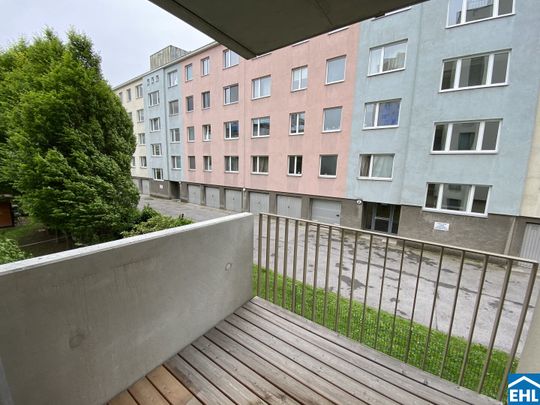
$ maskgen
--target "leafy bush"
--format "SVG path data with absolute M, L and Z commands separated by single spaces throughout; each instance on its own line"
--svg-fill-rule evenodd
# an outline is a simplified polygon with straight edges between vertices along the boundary
M 22 251 L 14 240 L 4 238 L 0 238 L 0 264 L 3 264 L 16 261 L 25 259 L 31 256 Z
M 134 226 L 129 230 L 121 233 L 124 238 L 139 235 L 185 225 L 193 223 L 191 219 L 183 217 L 176 218 L 163 215 L 147 205 L 141 210 L 140 215 Z

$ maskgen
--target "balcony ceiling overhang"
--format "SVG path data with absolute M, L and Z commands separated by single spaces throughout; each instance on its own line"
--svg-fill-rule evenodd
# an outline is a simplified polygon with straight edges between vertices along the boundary
M 424 1 L 425 0 L 224 0 L 149 0 L 242 56 L 248 59 L 303 40 L 330 31 Z

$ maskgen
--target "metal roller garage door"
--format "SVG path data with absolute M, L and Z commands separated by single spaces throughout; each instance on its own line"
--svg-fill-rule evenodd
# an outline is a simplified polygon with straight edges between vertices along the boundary
M 527 223 L 526 225 L 525 232 L 520 254 L 522 257 L 535 260 L 540 260 L 540 225 L 538 224 Z
M 235 211 L 240 212 L 242 211 L 242 192 L 237 190 L 225 190 L 225 206 L 227 210 Z
M 251 192 L 250 195 L 250 212 L 255 213 L 265 212 L 269 212 L 269 195 L 265 193 L 261 193 Z
M 210 187 L 206 187 L 205 192 L 206 207 L 207 206 L 216 208 L 220 208 L 220 193 L 218 188 Z
M 141 185 L 142 183 L 142 194 L 147 195 L 149 195 L 150 191 L 150 184 L 149 180 L 144 180 L 143 178 Z
M 336 201 L 324 200 L 318 200 L 314 199 L 312 202 L 311 219 L 314 220 L 325 223 L 334 224 L 340 224 L 341 202 Z
M 201 191 L 200 186 L 196 185 L 188 185 L 188 201 L 191 203 L 200 204 L 201 202 Z
M 278 195 L 277 198 L 277 211 L 278 215 L 282 215 L 291 217 L 296 218 L 301 218 L 301 211 L 302 199 L 298 197 L 294 197 Z

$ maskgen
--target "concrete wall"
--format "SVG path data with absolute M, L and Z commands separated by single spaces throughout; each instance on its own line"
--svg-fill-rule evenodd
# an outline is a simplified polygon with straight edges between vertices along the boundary
M 517 369 L 517 373 L 538 373 L 540 370 L 540 293 L 538 295 L 532 320 L 528 330 L 527 336 Z
M 161 197 L 166 198 L 171 198 L 172 196 L 171 186 L 171 182 L 167 181 L 158 181 L 150 179 L 150 195 L 153 196 Z
M 253 246 L 253 220 L 250 214 L 240 214 L 210 221 L 0 266 L 0 381 L 5 371 L 5 380 L 1 382 L 0 389 L 0 403 L 31 404 L 102 404 L 211 328 L 252 297 L 251 279 Z
M 539 99 L 536 116 L 534 135 L 530 152 L 527 175 L 526 175 L 524 192 L 521 210 L 521 215 L 528 217 L 533 217 L 540 218 L 540 166 L 540 99 Z

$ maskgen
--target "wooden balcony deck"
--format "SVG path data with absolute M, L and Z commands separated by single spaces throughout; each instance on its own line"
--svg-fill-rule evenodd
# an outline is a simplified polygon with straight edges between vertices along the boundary
M 258 403 L 363 404 L 495 404 L 499 402 L 452 384 L 343 337 L 323 327 L 258 298 L 254 298 L 199 339 L 110 401 L 110 405 L 177 404 L 245 404 Z

